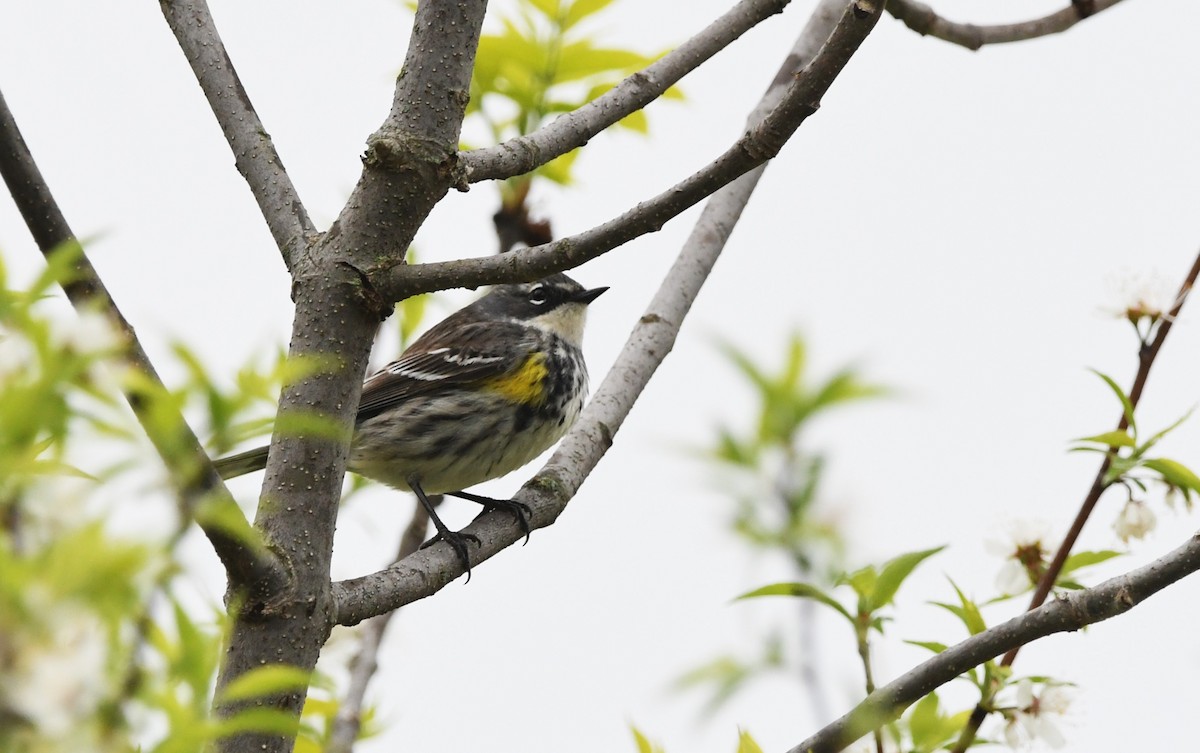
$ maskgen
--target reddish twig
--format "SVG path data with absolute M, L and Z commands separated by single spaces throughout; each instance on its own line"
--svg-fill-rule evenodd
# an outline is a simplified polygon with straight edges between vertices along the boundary
M 962 674 L 1007 650 L 1055 633 L 1073 631 L 1128 612 L 1149 597 L 1200 569 L 1200 537 L 1199 533 L 1170 553 L 1141 568 L 1108 580 L 1092 588 L 1068 592 L 1061 598 L 981 632 L 942 652 L 872 693 L 852 710 L 789 751 L 793 753 L 834 753 L 842 750 L 856 740 L 894 720 L 911 704 Z
M 1085 525 L 1103 493 L 1112 484 L 1105 481 L 1113 456 L 1110 451 L 1104 458 L 1071 526 L 1049 565 L 1040 578 L 1028 608 L 1029 612 L 1043 605 L 1050 594 Z M 1200 255 L 1198 255 L 1181 286 L 1171 311 L 1160 320 L 1153 340 L 1142 345 L 1139 354 L 1139 367 L 1128 395 L 1131 406 L 1135 409 L 1142 394 L 1152 366 L 1174 322 L 1200 274 Z M 955 753 L 962 753 L 969 748 L 988 712 L 982 705 L 976 705 L 955 748 Z M 1012 666 L 1020 649 L 1019 645 L 1008 650 L 1001 662 L 1001 666 Z M 1130 424 L 1124 410 L 1117 424 L 1117 431 L 1126 431 Z

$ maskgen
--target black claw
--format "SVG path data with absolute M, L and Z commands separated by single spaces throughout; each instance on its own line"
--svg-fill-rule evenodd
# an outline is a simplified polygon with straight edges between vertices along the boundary
M 471 575 L 471 565 L 466 542 L 472 542 L 477 546 L 481 545 L 480 539 L 472 534 L 451 531 L 443 527 L 436 535 L 421 545 L 421 549 L 429 547 L 436 543 L 443 541 L 451 547 L 462 564 L 467 577 L 465 582 L 469 582 Z
M 448 495 L 474 502 L 484 507 L 484 512 L 499 510 L 507 512 L 514 516 L 525 537 L 524 544 L 528 543 L 531 532 L 530 519 L 533 515 L 532 510 L 527 504 L 515 500 L 491 498 L 467 492 L 461 491 L 457 492 L 447 492 Z
M 423 544 L 421 548 L 425 548 L 439 541 L 444 541 L 452 548 L 462 565 L 467 577 L 465 582 L 469 582 L 471 575 L 471 565 L 467 545 L 468 541 L 474 542 L 477 547 L 481 545 L 479 538 L 471 534 L 450 531 L 435 512 L 434 506 L 420 485 L 416 478 L 409 478 L 410 487 L 428 514 L 437 531 L 436 535 L 431 539 Z

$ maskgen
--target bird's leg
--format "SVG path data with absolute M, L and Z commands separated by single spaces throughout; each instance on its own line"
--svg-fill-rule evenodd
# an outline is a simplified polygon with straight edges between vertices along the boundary
M 422 549 L 440 541 L 445 541 L 453 550 L 463 565 L 469 582 L 471 574 L 471 565 L 466 542 L 473 541 L 478 547 L 481 541 L 474 535 L 451 531 L 440 519 L 435 511 L 435 505 L 431 502 L 421 486 L 417 478 L 412 477 L 407 480 L 410 487 L 428 514 L 438 533 L 431 539 L 423 544 Z
M 529 519 L 532 515 L 532 509 L 524 503 L 509 499 L 496 499 L 462 491 L 456 492 L 446 492 L 447 495 L 474 502 L 482 505 L 486 511 L 499 510 L 507 512 L 514 516 L 525 536 L 525 543 L 528 543 L 531 531 Z

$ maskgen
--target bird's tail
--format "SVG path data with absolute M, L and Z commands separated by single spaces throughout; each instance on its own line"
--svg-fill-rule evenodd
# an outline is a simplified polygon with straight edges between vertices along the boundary
M 214 465 L 222 479 L 229 479 L 264 469 L 268 458 L 268 446 L 258 448 L 220 459 L 215 461 Z

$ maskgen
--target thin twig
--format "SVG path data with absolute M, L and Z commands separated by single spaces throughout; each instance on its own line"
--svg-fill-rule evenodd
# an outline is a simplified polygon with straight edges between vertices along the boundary
M 531 506 L 531 527 L 539 528 L 552 524 L 604 453 L 658 366 L 671 350 L 681 324 L 728 239 L 764 168 L 758 167 L 714 193 L 672 267 L 588 406 L 546 466 L 516 494 L 517 499 Z M 333 584 L 336 623 L 350 625 L 434 594 L 464 571 L 461 564 L 448 547 L 437 546 L 422 550 L 385 571 Z M 828 83 L 870 31 L 879 15 L 879 6 L 861 0 L 848 6 L 843 0 L 822 0 L 776 79 L 751 118 L 756 122 L 778 111 L 777 103 L 791 94 L 795 73 L 803 62 L 812 58 L 808 71 L 830 66 L 821 77 Z M 484 514 L 464 530 L 479 538 L 480 544 L 471 561 L 482 562 L 524 536 L 510 515 Z M 505 255 L 512 258 L 525 252 L 515 251 Z
M 1034 610 L 1043 604 L 1052 591 L 1084 527 L 1103 493 L 1110 485 L 1104 481 L 1114 457 L 1109 453 L 1104 456 L 1092 484 L 1055 556 L 1042 574 L 1027 609 Z M 1132 409 L 1138 405 L 1152 366 L 1200 273 L 1200 253 L 1198 255 L 1180 287 L 1172 310 L 1160 320 L 1153 341 L 1142 346 L 1139 353 L 1139 367 L 1128 395 Z M 954 749 L 956 753 L 962 753 L 970 747 L 988 712 L 982 705 L 977 705 L 973 710 Z M 1007 652 L 1001 662 L 1001 666 L 1012 666 L 1020 649 L 1019 644 Z M 1115 430 L 1122 432 L 1129 428 L 1128 417 L 1123 410 Z
M 378 668 L 377 658 L 384 634 L 391 620 L 399 611 L 395 610 L 371 618 L 363 623 L 359 631 L 360 647 L 350 666 L 349 686 L 339 708 L 325 753 L 350 753 L 361 731 L 363 706 L 367 688 L 370 680 Z M 398 562 L 418 550 L 427 535 L 429 519 L 423 505 L 415 504 L 413 515 L 402 536 L 394 562 Z
M 1033 609 L 1045 602 L 1058 578 L 1065 563 L 1102 493 L 1107 487 L 1104 480 L 1112 461 L 1112 454 L 1106 454 L 1097 472 L 1092 485 L 1069 530 L 1051 562 L 1041 577 L 1028 609 Z M 1174 306 L 1168 314 L 1160 320 L 1154 340 L 1139 351 L 1139 367 L 1128 394 L 1132 408 L 1136 409 L 1145 387 L 1151 369 L 1169 333 L 1200 273 L 1200 255 L 1198 255 L 1180 287 Z M 1129 428 L 1128 416 L 1122 411 L 1115 430 L 1122 432 Z M 1010 665 L 1018 652 L 1015 648 L 1005 658 L 1004 665 Z
M 791 0 L 743 0 L 700 32 L 646 68 L 629 76 L 610 91 L 534 132 L 491 147 L 461 153 L 458 158 L 468 183 L 507 178 L 526 173 L 586 143 L 593 137 L 621 119 L 651 103 L 682 78 L 706 62 L 760 22 L 782 11 Z
M 1055 633 L 1071 631 L 1126 613 L 1149 597 L 1200 569 L 1200 533 L 1175 550 L 1147 565 L 1088 589 L 1068 592 L 1052 602 L 977 634 L 942 652 L 871 694 L 847 714 L 792 749 L 788 753 L 836 753 L 872 731 L 894 720 L 912 703 L 967 671 L 1011 649 Z
M 870 626 L 856 625 L 856 638 L 858 653 L 864 670 L 865 682 L 865 691 L 868 696 L 876 690 L 872 669 L 869 639 Z M 873 736 L 876 753 L 884 753 L 884 746 L 881 728 L 876 728 L 873 732 Z
M 659 230 L 665 223 L 745 173 L 773 158 L 809 115 L 817 110 L 820 100 L 877 20 L 881 4 L 876 0 L 856 0 L 844 6 L 847 12 L 823 48 L 799 74 L 790 75 L 785 92 L 775 105 L 727 151 L 689 177 L 613 219 L 584 232 L 532 248 L 513 251 L 505 255 L 412 265 L 397 265 L 381 273 L 375 288 L 385 300 L 402 300 L 410 296 L 454 286 L 471 287 L 502 282 L 528 281 L 582 264 L 644 234 Z
M 1061 10 L 1041 18 L 1013 24 L 987 25 L 983 26 L 950 21 L 940 16 L 929 6 L 915 0 L 887 0 L 887 11 L 917 33 L 930 36 L 974 50 L 986 45 L 1028 40 L 1066 31 L 1082 20 L 1114 6 L 1122 0 L 1072 0 L 1072 4 Z
M 315 235 L 316 231 L 266 130 L 253 107 L 219 35 L 205 0 L 162 0 L 160 4 L 164 17 L 179 43 L 234 155 L 236 167 L 248 184 L 288 269 L 292 269 L 309 236 Z
M 48 256 L 59 249 L 75 246 L 75 259 L 69 279 L 62 281 L 63 291 L 77 311 L 101 310 L 125 339 L 124 361 L 139 373 L 151 387 L 126 387 L 124 395 L 169 471 L 186 513 L 196 520 L 213 545 L 235 587 L 271 593 L 282 587 L 287 579 L 277 559 L 261 542 L 212 466 L 212 462 L 181 413 L 175 411 L 167 423 L 160 413 L 171 408 L 163 400 L 151 405 L 150 395 L 167 392 L 129 323 L 123 317 L 74 235 L 36 164 L 3 97 L 0 92 L 0 172 L 39 249 Z

